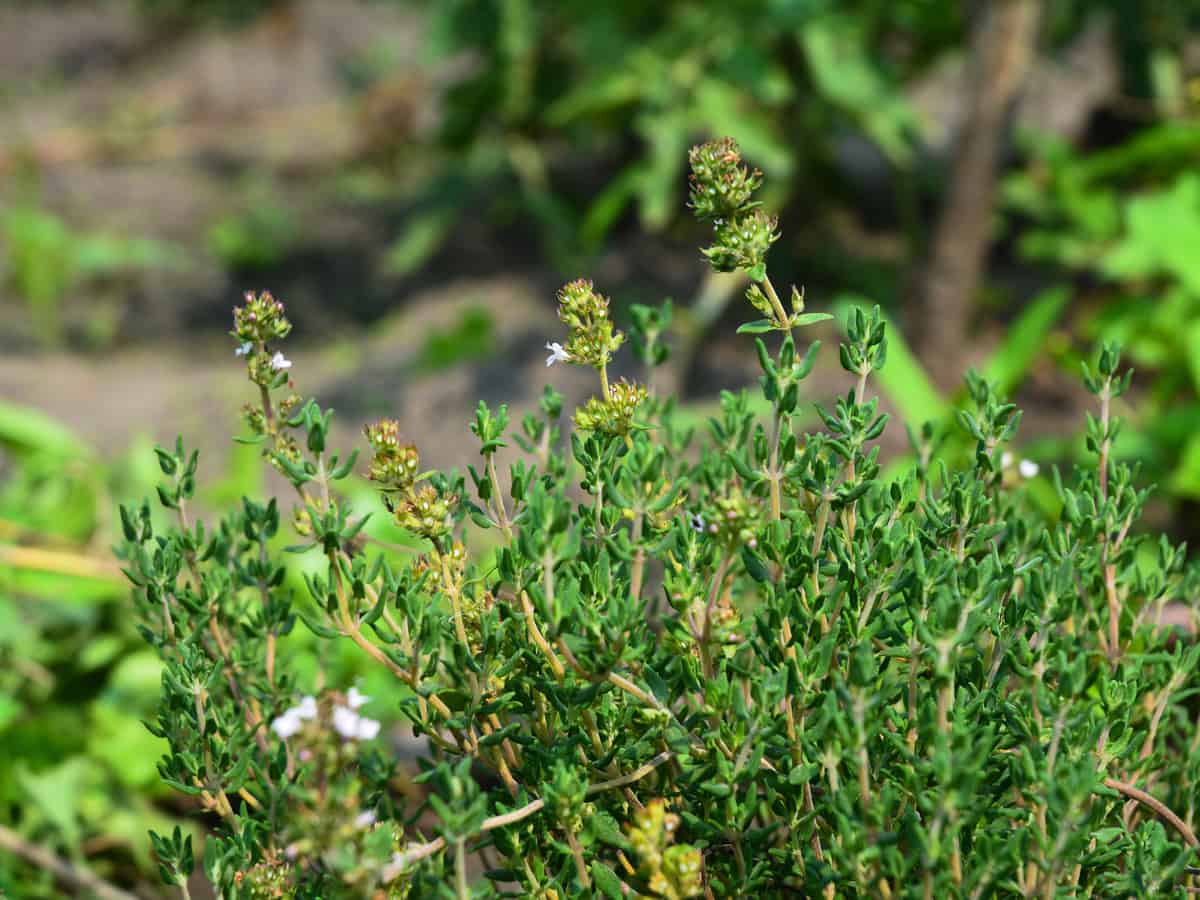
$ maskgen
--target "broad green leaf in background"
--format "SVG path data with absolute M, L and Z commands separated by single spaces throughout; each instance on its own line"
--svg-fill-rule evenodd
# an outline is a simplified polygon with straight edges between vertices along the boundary
M 418 269 L 436 253 L 450 233 L 460 214 L 457 207 L 448 205 L 423 210 L 408 221 L 402 231 L 385 253 L 384 264 L 387 273 L 398 276 L 408 275 Z
M 580 226 L 580 241 L 586 250 L 593 252 L 599 248 L 605 237 L 637 194 L 644 181 L 651 177 L 651 171 L 643 164 L 635 164 L 627 167 L 604 187 L 588 207 Z
M 829 100 L 855 119 L 893 164 L 903 166 L 911 161 L 913 136 L 918 133 L 918 123 L 912 110 L 900 93 L 892 89 L 867 55 L 864 38 L 858 23 L 848 15 L 831 14 L 812 20 L 801 29 L 801 44 L 818 90 Z
M 22 708 L 21 704 L 7 694 L 0 693 L 0 733 L 2 733 L 10 723 L 14 721 Z
M 1046 338 L 1060 318 L 1070 299 L 1070 291 L 1065 287 L 1058 287 L 1041 293 L 1007 329 L 1003 340 L 990 357 L 983 371 L 984 376 L 995 385 L 1001 395 L 1010 395 L 1026 377 L 1039 355 L 1044 351 Z
M 1200 319 L 1196 319 L 1187 328 L 1184 336 L 1188 366 L 1195 391 L 1200 395 Z
M 88 447 L 71 430 L 54 419 L 35 409 L 10 403 L 0 402 L 0 444 L 7 449 L 25 454 L 32 453 L 48 453 L 64 456 L 89 456 Z
M 695 116 L 691 119 L 705 122 L 711 134 L 736 134 L 743 154 L 773 179 L 785 178 L 793 173 L 797 155 L 781 135 L 775 118 L 750 103 L 745 92 L 736 86 L 714 78 L 705 78 L 697 86 L 695 96 Z
M 1200 295 L 1200 175 L 1190 172 L 1180 176 L 1169 189 L 1145 194 L 1129 201 L 1126 210 L 1126 235 L 1103 259 L 1103 271 L 1110 276 L 1117 278 L 1141 278 L 1159 276 L 1171 276 L 1177 279 L 1193 293 Z
M 642 175 L 637 184 L 640 216 L 645 225 L 654 230 L 661 230 L 675 213 L 678 205 L 678 195 L 685 184 L 680 176 L 690 138 L 690 119 L 685 108 L 677 111 L 657 111 L 640 115 L 635 122 L 635 127 L 647 145 L 646 163 L 640 170 Z
M 49 825 L 56 829 L 65 845 L 74 847 L 78 845 L 81 832 L 78 803 L 92 775 L 94 763 L 82 756 L 70 758 L 57 766 L 38 773 L 31 772 L 24 764 L 17 764 L 17 780 L 31 801 L 32 807 Z
M 614 109 L 634 103 L 640 99 L 646 85 L 633 68 L 622 68 L 618 67 L 589 79 L 583 80 L 547 108 L 544 113 L 547 123 L 554 127 L 562 127 L 579 119 L 605 114 Z
M 1176 465 L 1169 478 L 1168 487 L 1174 493 L 1194 499 L 1200 499 L 1200 433 L 1193 435 L 1184 448 Z

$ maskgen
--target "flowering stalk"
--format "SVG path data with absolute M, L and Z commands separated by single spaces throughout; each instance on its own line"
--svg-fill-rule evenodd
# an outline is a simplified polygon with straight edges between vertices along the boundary
M 248 438 L 295 489 L 291 513 L 249 498 L 208 524 L 192 500 L 198 469 L 183 447 L 160 452 L 160 502 L 179 514 L 165 529 L 147 506 L 122 510 L 123 556 L 144 634 L 164 664 L 161 705 L 150 728 L 170 746 L 159 767 L 167 783 L 222 819 L 206 843 L 205 870 L 221 897 L 523 897 L 981 896 L 1008 886 L 1028 897 L 1073 891 L 1106 897 L 1178 892 L 1197 866 L 1193 823 L 1197 647 L 1157 623 L 1153 612 L 1170 597 L 1200 595 L 1200 576 L 1174 547 L 1146 542 L 1134 524 L 1147 498 L 1111 451 L 1118 423 L 1105 409 L 1129 382 L 1107 350 L 1089 384 L 1103 401 L 1088 436 L 1100 470 L 1048 479 L 1063 511 L 1054 519 L 1025 495 L 1040 469 L 1011 450 L 1020 414 L 973 374 L 956 425 L 974 440 L 974 455 L 959 459 L 931 426 L 922 429 L 913 471 L 885 480 L 875 445 L 886 425 L 869 378 L 886 362 L 886 325 L 879 311 L 852 311 L 839 352 L 850 389 L 818 410 L 820 428 L 796 434 L 801 385 L 815 364 L 817 341 L 797 353 L 799 330 L 827 316 L 807 312 L 796 288 L 786 304 L 765 272 L 778 225 L 753 199 L 762 179 L 728 139 L 694 149 L 691 206 L 714 230 L 705 255 L 715 269 L 744 271 L 758 318 L 740 329 L 754 337 L 770 416 L 759 422 L 745 393 L 726 392 L 703 434 L 680 417 L 674 400 L 608 373 L 626 338 L 593 284 L 574 280 L 558 293 L 562 335 L 545 360 L 595 368 L 601 390 L 564 417 L 563 398 L 550 387 L 515 429 L 505 407 L 478 406 L 472 427 L 483 459 L 463 475 L 428 468 L 395 419 L 368 424 L 366 473 L 408 549 L 366 535 L 367 517 L 341 488 L 357 461 L 328 451 L 331 412 L 295 395 L 283 304 L 253 293 L 235 315 L 235 346 L 261 401 L 246 411 Z M 342 641 L 396 677 L 393 692 L 301 683 L 290 633 L 299 621 L 323 649 Z M 651 369 L 665 361 L 670 309 L 633 306 L 629 338 L 636 359 Z M 184 836 L 154 836 L 164 879 L 182 889 L 195 864 Z M 413 779 L 392 753 L 392 729 L 403 718 L 429 745 Z M 494 532 L 484 556 L 479 532 Z

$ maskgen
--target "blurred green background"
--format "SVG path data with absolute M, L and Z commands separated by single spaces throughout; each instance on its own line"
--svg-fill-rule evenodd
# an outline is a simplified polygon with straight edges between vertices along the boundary
M 1076 458 L 1086 404 L 1078 364 L 1101 339 L 1120 339 L 1137 371 L 1119 449 L 1158 488 L 1150 525 L 1181 539 L 1197 538 L 1200 504 L 1200 2 L 1181 0 L 735 0 L 729 2 L 529 0 L 294 0 L 116 0 L 0 3 L 0 896 L 39 898 L 110 889 L 158 897 L 146 829 L 199 824 L 192 809 L 157 785 L 158 742 L 139 723 L 153 712 L 160 673 L 131 623 L 119 570 L 110 553 L 116 503 L 152 493 L 156 472 L 151 446 L 180 434 L 201 452 L 206 508 L 272 486 L 252 453 L 229 442 L 247 387 L 230 351 L 230 308 L 245 289 L 269 289 L 286 302 L 296 327 L 289 351 L 299 388 L 336 408 L 346 442 L 373 416 L 396 415 L 431 464 L 464 466 L 473 456 L 462 435 L 477 400 L 531 408 L 545 379 L 543 343 L 558 336 L 552 293 L 568 277 L 593 277 L 619 308 L 674 299 L 674 358 L 666 380 L 701 417 L 717 388 L 752 384 L 756 366 L 731 326 L 745 318 L 737 276 L 708 276 L 696 249 L 706 236 L 684 209 L 686 148 L 709 137 L 731 135 L 767 177 L 766 204 L 781 215 L 783 237 L 770 255 L 774 281 L 802 284 L 814 311 L 878 302 L 899 330 L 878 388 L 901 424 L 950 423 L 966 366 L 984 370 L 1023 406 L 1022 453 L 1043 465 L 1036 492 L 1055 515 L 1047 468 Z M 344 685 L 365 669 L 356 655 L 318 661 L 297 636 L 303 670 Z M 826 400 L 846 386 L 828 353 L 810 399 Z M 899 467 L 909 450 L 902 426 L 890 429 L 884 456 Z M 586 376 L 553 370 L 569 400 L 586 396 Z M 376 679 L 365 686 L 385 699 L 392 686 Z

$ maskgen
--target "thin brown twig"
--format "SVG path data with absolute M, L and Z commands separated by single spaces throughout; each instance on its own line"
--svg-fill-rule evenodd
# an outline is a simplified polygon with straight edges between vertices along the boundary
M 1158 799 L 1133 785 L 1122 782 L 1108 776 L 1104 780 L 1104 785 L 1148 807 L 1178 831 L 1188 845 L 1196 850 L 1200 850 L 1200 840 L 1186 822 Z
M 409 849 L 397 855 L 386 869 L 385 881 L 400 875 L 411 865 L 438 852 L 446 847 L 446 838 L 441 837 Z M 613 788 L 622 787 L 639 780 L 674 756 L 670 751 L 663 751 L 630 773 L 607 781 L 590 785 L 585 792 L 587 797 Z M 519 808 L 485 819 L 480 828 L 483 833 L 519 822 L 541 811 L 545 806 L 544 799 L 538 798 Z

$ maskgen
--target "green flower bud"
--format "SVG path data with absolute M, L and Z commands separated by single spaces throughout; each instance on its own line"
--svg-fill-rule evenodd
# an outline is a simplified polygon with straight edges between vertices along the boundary
M 582 430 L 597 431 L 616 436 L 624 436 L 632 430 L 634 422 L 634 416 L 638 407 L 647 397 L 647 392 L 644 386 L 623 381 L 610 385 L 608 399 L 592 397 L 575 414 L 575 425 Z
M 231 333 L 241 344 L 248 343 L 258 345 L 285 338 L 290 332 L 292 326 L 284 313 L 284 304 L 274 298 L 270 292 L 263 292 L 257 295 L 249 291 L 244 294 L 244 306 L 234 307 L 234 328 Z
M 697 218 L 705 220 L 729 219 L 752 208 L 751 195 L 762 183 L 762 173 L 758 169 L 750 170 L 742 164 L 739 147 L 733 139 L 726 138 L 695 146 L 688 154 L 692 171 L 690 177 L 691 186 L 689 204 Z
M 419 455 L 414 444 L 402 444 L 399 439 L 399 425 L 395 420 L 385 419 L 363 428 L 367 438 L 375 452 L 369 468 L 369 478 L 382 486 L 384 490 L 404 490 L 415 482 L 419 467 Z
M 737 269 L 751 270 L 765 264 L 766 254 L 772 245 L 780 236 L 777 230 L 778 219 L 757 209 L 737 214 L 734 218 L 715 220 L 714 245 L 701 251 L 716 271 L 725 272 Z
M 395 507 L 394 514 L 395 520 L 400 527 L 426 538 L 433 540 L 444 535 L 450 530 L 451 524 L 449 520 L 450 514 L 457 503 L 458 498 L 453 496 L 442 497 L 433 486 L 426 483 L 408 493 Z
M 565 348 L 566 357 L 571 363 L 599 368 L 607 364 L 612 354 L 624 343 L 624 335 L 614 329 L 609 312 L 609 299 L 595 291 L 591 281 L 578 279 L 563 286 L 558 293 L 560 321 L 567 325 L 571 332 Z

